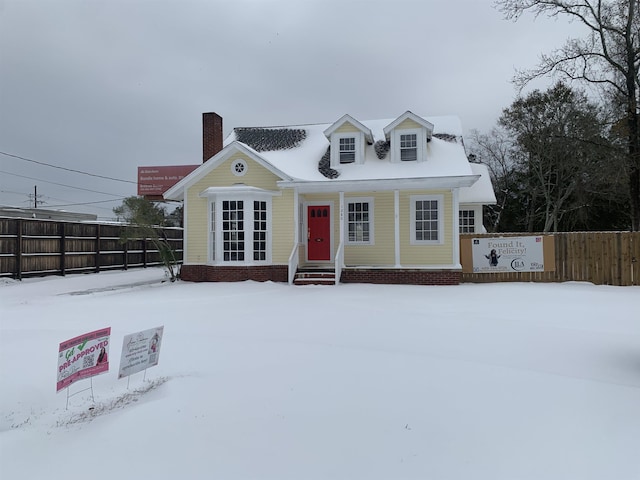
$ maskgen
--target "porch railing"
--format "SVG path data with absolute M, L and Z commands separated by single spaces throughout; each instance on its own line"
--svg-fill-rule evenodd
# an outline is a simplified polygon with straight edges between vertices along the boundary
M 340 283 L 341 272 L 344 267 L 344 246 L 342 242 L 341 242 L 338 247 L 335 258 L 335 283 L 336 285 Z
M 288 261 L 288 281 L 289 285 L 293 284 L 298 267 L 299 263 L 299 256 L 298 254 L 299 244 L 296 243 L 294 246 Z

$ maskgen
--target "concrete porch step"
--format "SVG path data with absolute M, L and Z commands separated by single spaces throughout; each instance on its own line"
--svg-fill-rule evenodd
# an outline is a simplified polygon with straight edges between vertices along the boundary
M 294 285 L 331 285 L 335 284 L 335 273 L 333 270 L 325 269 L 301 269 L 296 272 L 294 279 Z

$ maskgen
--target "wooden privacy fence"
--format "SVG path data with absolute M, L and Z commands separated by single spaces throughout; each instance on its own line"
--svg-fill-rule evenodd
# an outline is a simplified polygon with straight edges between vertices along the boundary
M 159 252 L 149 238 L 140 237 L 122 244 L 119 239 L 124 226 L 115 224 L 86 223 L 10 218 L 0 218 L 0 275 L 20 279 L 25 276 L 48 275 L 64 275 L 68 273 L 97 272 L 104 270 L 153 266 L 162 264 Z M 174 251 L 178 262 L 182 262 L 183 248 L 183 232 L 181 228 L 162 228 L 163 232 Z
M 461 258 L 463 269 L 462 282 L 550 282 L 583 281 L 604 285 L 628 286 L 640 285 L 640 232 L 573 232 L 570 233 L 536 234 L 530 233 L 464 234 L 460 234 Z M 470 250 L 472 238 L 540 236 L 544 236 L 545 250 L 545 272 L 536 272 L 474 273 Z M 552 244 L 551 254 L 547 256 L 548 243 Z M 549 258 L 552 265 L 546 264 Z

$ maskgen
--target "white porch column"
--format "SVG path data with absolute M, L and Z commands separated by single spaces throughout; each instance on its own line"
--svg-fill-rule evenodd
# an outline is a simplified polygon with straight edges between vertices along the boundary
M 397 268 L 401 267 L 400 256 L 400 218 L 399 195 L 399 191 L 395 189 L 394 194 L 394 232 L 395 254 L 395 265 Z
M 294 227 L 293 225 L 294 231 L 294 245 L 299 245 L 300 241 L 300 233 L 299 229 L 300 225 L 299 216 L 300 215 L 299 208 L 299 194 L 298 189 L 296 186 L 294 189 L 294 211 L 293 215 Z
M 460 245 L 459 222 L 459 188 L 454 188 L 456 189 L 452 189 L 453 210 L 453 235 L 452 264 L 455 266 L 460 267 Z
M 344 229 L 344 192 L 340 190 L 339 195 L 339 223 L 340 221 L 339 230 L 339 245 L 343 245 L 344 249 L 344 234 L 345 236 Z

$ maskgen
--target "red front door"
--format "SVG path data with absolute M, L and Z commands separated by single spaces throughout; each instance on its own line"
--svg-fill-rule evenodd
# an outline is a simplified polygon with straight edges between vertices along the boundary
M 330 235 L 331 229 L 330 205 L 309 205 L 307 208 L 307 224 L 308 228 L 307 237 L 307 256 L 309 261 L 329 261 L 331 258 L 331 239 Z

